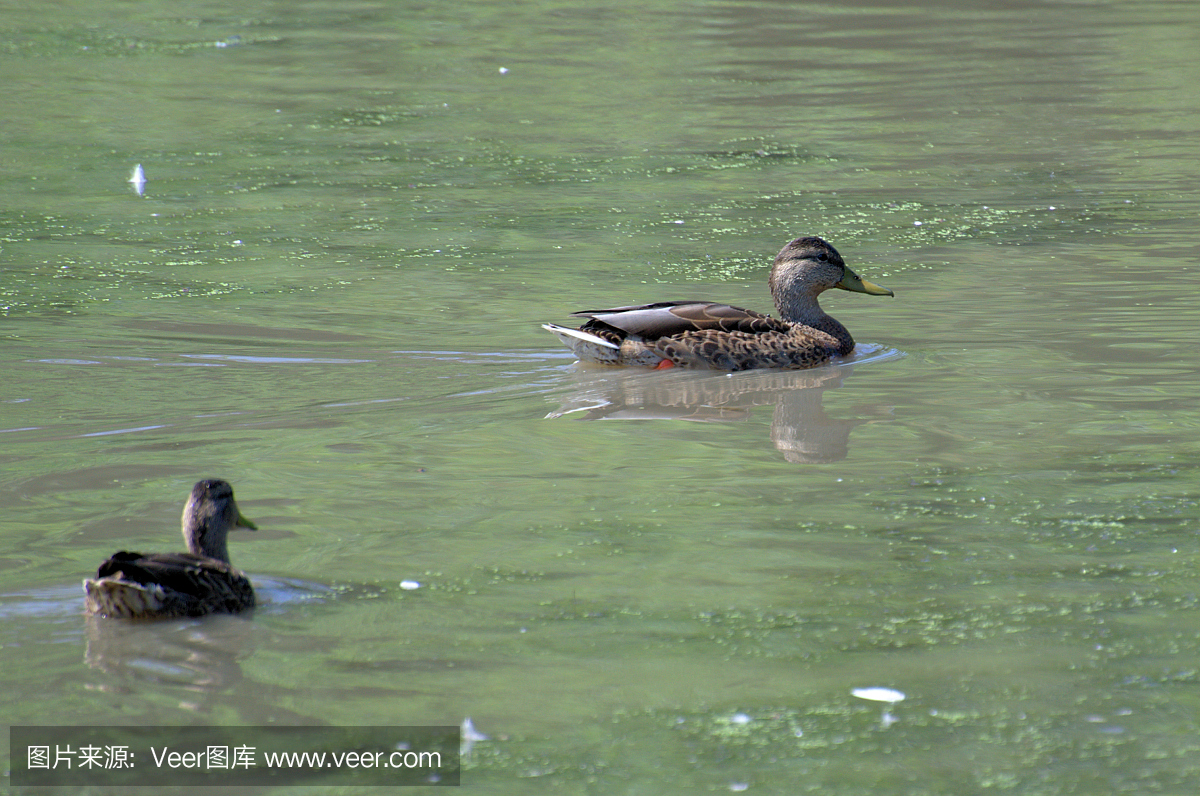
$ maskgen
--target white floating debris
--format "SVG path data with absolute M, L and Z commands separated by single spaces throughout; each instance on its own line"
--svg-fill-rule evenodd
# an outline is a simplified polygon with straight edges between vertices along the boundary
M 499 67 L 499 70 L 498 70 L 501 75 L 507 74 L 509 72 L 508 68 L 504 67 Z
M 139 163 L 134 167 L 128 180 L 128 182 L 132 185 L 134 190 L 139 196 L 143 195 L 146 182 L 143 166 Z
M 399 587 L 403 590 L 415 590 L 421 588 L 421 583 L 415 581 L 409 580 L 405 580 L 400 582 Z
M 473 749 L 475 743 L 489 740 L 489 736 L 477 731 L 470 717 L 466 717 L 463 721 L 460 728 L 460 753 L 463 755 L 470 755 Z
M 895 704 L 905 699 L 905 694 L 897 690 L 881 687 L 852 689 L 851 694 L 856 697 L 872 701 L 888 703 L 883 709 L 881 716 L 881 728 L 887 729 L 900 720 L 889 712 L 889 708 Z
M 749 715 L 739 712 L 730 717 L 731 724 L 738 725 L 746 725 L 752 722 L 753 720 Z
M 895 703 L 905 699 L 905 693 L 892 689 L 880 687 L 867 688 L 853 689 L 851 692 L 853 696 L 872 701 Z
M 464 742 L 476 742 L 489 740 L 489 736 L 478 731 L 475 727 L 470 717 L 466 717 L 461 724 L 461 737 Z

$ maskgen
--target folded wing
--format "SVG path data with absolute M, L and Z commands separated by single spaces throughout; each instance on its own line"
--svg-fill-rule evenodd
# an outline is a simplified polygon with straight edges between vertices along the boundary
M 791 328 L 789 324 L 759 313 L 725 304 L 693 301 L 673 301 L 598 310 L 580 311 L 571 315 L 591 319 L 582 328 L 599 332 L 606 328 L 650 340 L 698 331 L 736 331 L 757 334 L 774 331 L 785 332 Z

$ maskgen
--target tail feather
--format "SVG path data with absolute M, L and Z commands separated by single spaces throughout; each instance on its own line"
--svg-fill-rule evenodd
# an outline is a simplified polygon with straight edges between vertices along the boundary
M 576 345 L 581 342 L 614 350 L 619 350 L 620 346 L 593 334 L 579 329 L 565 327 L 550 323 L 542 324 L 542 328 L 555 334 L 565 345 L 574 350 Z
M 173 615 L 178 609 L 163 588 L 157 584 L 146 585 L 110 578 L 84 579 L 85 607 L 87 612 L 103 616 L 118 618 L 142 618 L 163 615 Z

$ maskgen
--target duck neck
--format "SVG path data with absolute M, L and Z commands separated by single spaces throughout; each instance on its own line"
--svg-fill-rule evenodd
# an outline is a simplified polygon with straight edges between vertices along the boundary
M 228 564 L 230 561 L 227 544 L 227 539 L 226 535 L 213 533 L 210 531 L 204 535 L 202 548 L 200 554 L 216 559 Z
M 783 284 L 772 284 L 777 308 L 782 319 L 790 323 L 809 327 L 828 334 L 837 341 L 836 354 L 843 357 L 853 350 L 855 343 L 848 329 L 833 317 L 825 312 L 818 303 L 819 290 L 813 290 L 811 286 L 794 287 L 789 290 L 782 289 Z
M 216 559 L 226 563 L 230 562 L 227 544 L 227 534 L 219 532 L 212 526 L 218 518 L 201 516 L 188 517 L 185 513 L 183 529 L 183 533 L 189 552 L 195 555 L 201 555 Z

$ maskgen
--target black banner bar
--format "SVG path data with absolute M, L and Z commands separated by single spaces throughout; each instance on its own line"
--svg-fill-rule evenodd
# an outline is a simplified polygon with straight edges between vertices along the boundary
M 239 727 L 171 726 L 133 727 L 14 726 L 10 728 L 11 786 L 210 786 L 293 785 L 458 786 L 460 770 L 460 728 L 456 726 L 338 727 L 272 726 Z

